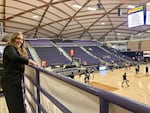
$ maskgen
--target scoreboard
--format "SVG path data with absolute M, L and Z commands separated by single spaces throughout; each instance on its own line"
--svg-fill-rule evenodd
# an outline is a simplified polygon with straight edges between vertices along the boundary
M 128 13 L 128 26 L 129 28 L 134 27 L 140 26 L 145 24 L 144 19 L 144 14 L 145 16 L 144 12 L 145 14 L 144 6 L 140 6 L 129 10 Z
M 150 25 L 150 3 L 147 3 L 147 4 L 136 7 L 132 9 L 128 10 L 128 26 L 129 28 L 145 25 Z
M 147 3 L 146 6 L 146 25 L 150 25 L 150 3 Z

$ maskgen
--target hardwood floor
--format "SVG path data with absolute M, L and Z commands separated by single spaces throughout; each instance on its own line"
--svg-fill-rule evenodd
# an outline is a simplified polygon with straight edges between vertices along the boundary
M 138 102 L 142 102 L 142 103 L 150 105 L 150 76 L 145 76 L 145 69 L 146 65 L 141 65 L 140 68 L 140 73 L 137 75 L 135 75 L 135 68 L 134 66 L 127 70 L 123 69 L 116 69 L 112 71 L 105 71 L 92 73 L 94 74 L 94 79 L 91 73 L 91 77 L 89 85 L 92 85 L 98 88 L 102 88 L 102 89 L 110 91 L 116 94 L 121 95 L 128 98 L 132 99 Z M 1 97 L 0 95 L 0 113 L 8 113 L 8 112 L 4 97 Z M 122 80 L 122 76 L 125 71 L 127 74 L 127 78 L 129 81 L 129 85 L 131 86 L 127 87 L 125 83 L 124 86 L 125 87 L 121 87 Z M 79 79 L 79 76 L 75 76 L 75 80 L 82 82 L 84 82 L 84 75 L 82 75 Z M 150 64 L 148 64 L 149 69 L 150 71 Z
M 4 95 L 3 97 L 1 93 L 0 95 L 0 113 L 8 113 L 8 111 L 5 100 Z
M 131 67 L 130 69 L 126 69 L 126 71 L 124 68 L 120 69 L 116 69 L 112 71 L 108 71 L 98 72 L 94 73 L 94 80 L 92 76 L 91 79 L 89 85 L 94 82 L 99 84 L 100 82 L 100 85 L 92 84 L 93 85 L 98 88 L 99 88 L 110 91 L 119 95 L 121 95 L 125 97 L 129 98 L 142 103 L 150 105 L 150 76 L 145 76 L 145 69 L 146 65 L 140 65 L 140 71 L 138 75 L 135 75 L 135 66 Z M 129 81 L 129 87 L 125 84 L 124 83 L 124 87 L 121 87 L 122 80 L 122 76 L 125 71 L 127 74 L 127 78 Z M 77 80 L 81 82 L 84 82 L 84 75 L 80 77 L 80 80 L 78 76 L 75 76 L 75 80 Z M 150 64 L 148 64 L 149 70 L 150 68 Z M 114 89 L 116 90 L 113 90 Z

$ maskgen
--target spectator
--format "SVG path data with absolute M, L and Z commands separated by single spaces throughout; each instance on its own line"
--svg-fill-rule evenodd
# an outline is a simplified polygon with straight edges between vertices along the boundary
M 22 79 L 24 71 L 24 66 L 25 64 L 29 64 L 34 66 L 38 65 L 33 60 L 29 59 L 28 58 L 27 52 L 24 46 L 24 37 L 22 33 L 20 32 L 15 32 L 10 36 L 6 46 L 4 49 L 3 56 L 3 66 L 4 68 L 2 77 L 1 82 L 1 83 L 3 90 L 6 101 L 8 107 L 9 113 L 25 113 L 25 111 L 23 95 L 21 84 Z

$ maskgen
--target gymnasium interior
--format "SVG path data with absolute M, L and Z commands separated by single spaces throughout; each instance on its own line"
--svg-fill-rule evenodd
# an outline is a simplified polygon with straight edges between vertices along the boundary
M 0 3 L 0 75 L 2 74 L 3 68 L 2 59 L 3 61 L 3 51 L 10 35 L 14 32 L 19 31 L 24 34 L 26 50 L 27 50 L 29 57 L 38 63 L 36 67 L 29 65 L 25 65 L 25 71 L 22 83 L 26 113 L 150 113 L 150 73 L 145 70 L 150 68 L 150 0 L 1 0 Z M 0 113 L 8 113 L 8 110 L 2 89 L 0 86 Z M 124 81 L 122 77 L 125 72 L 127 76 L 127 81 Z

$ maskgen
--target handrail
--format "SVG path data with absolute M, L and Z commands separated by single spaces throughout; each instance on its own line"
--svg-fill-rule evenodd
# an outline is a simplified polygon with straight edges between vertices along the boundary
M 121 107 L 122 108 L 123 108 L 131 112 L 138 113 L 149 113 L 150 111 L 150 106 L 147 105 L 139 102 L 135 101 L 132 100 L 118 95 L 111 92 L 105 91 L 101 89 L 96 88 L 82 83 L 76 81 L 71 79 L 69 79 L 66 77 L 56 73 L 48 71 L 49 70 L 44 70 L 43 68 L 39 67 L 35 67 L 29 66 L 36 70 L 36 72 L 41 72 L 49 75 L 57 79 L 65 82 L 66 83 L 78 88 L 80 88 L 80 89 L 90 93 L 90 94 L 94 95 L 99 98 L 101 103 L 98 104 L 100 104 L 101 112 L 106 113 L 110 112 L 109 111 L 108 103 L 109 104 L 111 103 Z M 41 86 L 38 86 L 39 90 L 40 90 L 46 94 L 44 95 L 48 95 L 46 91 L 43 91 L 45 90 L 39 87 Z M 51 96 L 48 97 L 51 98 Z M 58 103 L 57 105 L 59 106 Z M 86 103 L 86 100 L 85 101 Z
M 66 109 L 64 105 L 59 102 L 53 97 L 49 94 L 42 88 L 37 84 L 29 77 L 28 78 L 39 90 L 51 100 L 54 104 L 58 106 L 58 108 L 59 108 L 63 111 L 65 111 L 65 113 L 72 113 L 67 109 Z M 44 109 L 42 107 L 40 108 Z M 34 100 L 36 101 L 35 98 Z M 41 111 L 43 112 L 44 110 Z

